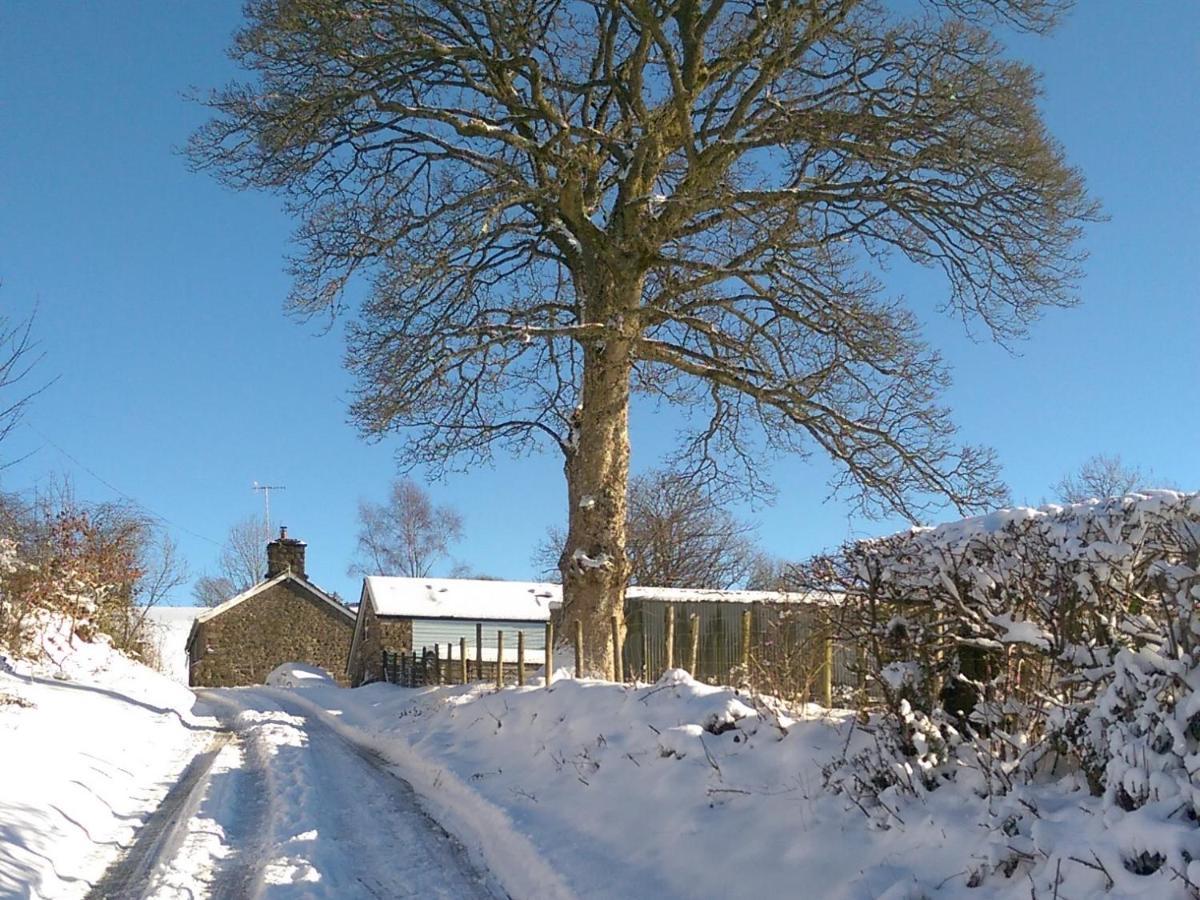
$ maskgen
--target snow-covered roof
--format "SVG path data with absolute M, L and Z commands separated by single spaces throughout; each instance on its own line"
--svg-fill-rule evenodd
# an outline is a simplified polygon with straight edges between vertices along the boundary
M 285 581 L 290 580 L 352 621 L 355 619 L 355 613 L 307 580 L 294 574 L 289 570 L 271 579 L 260 582 L 243 592 L 217 606 L 207 610 L 193 619 L 186 646 L 190 649 L 198 624 L 205 622 L 221 614 L 267 589 Z
M 486 580 L 369 576 L 364 581 L 364 597 L 369 598 L 376 613 L 381 616 L 529 621 L 547 621 L 550 616 L 550 603 L 561 600 L 561 586 L 553 583 Z
M 762 603 L 827 603 L 836 602 L 840 599 L 839 595 L 826 592 L 800 592 L 669 588 L 633 585 L 626 588 L 626 600 L 632 600 L 677 603 L 716 602 L 745 604 Z
M 562 590 L 560 585 L 546 582 L 520 582 L 488 580 L 370 576 L 365 579 L 363 597 L 370 597 L 377 615 L 418 618 L 436 618 L 544 621 L 549 618 L 551 608 L 561 605 Z M 839 598 L 829 593 L 666 588 L 647 586 L 631 586 L 626 589 L 627 600 L 678 603 L 715 602 L 747 604 L 758 603 L 835 603 Z

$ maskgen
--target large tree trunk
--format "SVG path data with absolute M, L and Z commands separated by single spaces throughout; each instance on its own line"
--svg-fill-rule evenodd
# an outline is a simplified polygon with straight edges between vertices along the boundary
M 568 537 L 559 563 L 563 581 L 563 641 L 570 641 L 577 620 L 583 623 L 583 667 L 586 674 L 611 678 L 613 654 L 610 617 L 618 615 L 622 640 L 624 635 L 623 597 L 628 575 L 625 538 L 629 460 L 628 420 L 633 342 L 624 325 L 620 309 L 631 310 L 641 286 L 617 292 L 609 309 L 605 339 L 585 344 L 580 406 L 576 411 L 565 467 L 568 490 Z

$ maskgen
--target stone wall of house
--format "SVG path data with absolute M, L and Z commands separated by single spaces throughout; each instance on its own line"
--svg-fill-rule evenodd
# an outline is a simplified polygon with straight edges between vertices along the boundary
M 289 578 L 259 593 L 205 622 L 199 622 L 191 648 L 190 685 L 221 687 L 264 683 L 267 675 L 281 663 L 301 662 L 324 668 L 341 683 L 345 683 L 345 670 L 354 624 L 350 616 L 341 614 Z
M 362 632 L 355 654 L 350 666 L 350 684 L 354 686 L 384 679 L 382 656 L 384 650 L 400 652 L 412 649 L 412 623 L 410 619 L 379 618 L 364 597 L 362 613 Z

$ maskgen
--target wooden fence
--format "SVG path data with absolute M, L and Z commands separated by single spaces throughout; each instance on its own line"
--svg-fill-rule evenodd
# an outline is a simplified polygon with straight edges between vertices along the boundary
M 817 619 L 805 620 L 771 609 L 744 609 L 738 618 L 736 651 L 712 652 L 713 640 L 702 640 L 702 619 L 696 611 L 679 618 L 675 605 L 665 607 L 661 631 L 648 627 L 644 618 L 640 628 L 631 626 L 621 642 L 619 619 L 613 615 L 608 639 L 614 650 L 614 668 L 609 674 L 614 681 L 654 681 L 668 668 L 683 668 L 705 681 L 745 687 L 796 702 L 812 700 L 832 707 L 835 686 L 854 687 L 855 681 L 847 649 L 837 646 L 825 629 L 816 627 Z M 474 648 L 464 640 L 401 652 L 383 651 L 383 668 L 386 681 L 408 687 L 481 682 L 502 686 L 527 684 L 527 674 L 542 667 L 549 685 L 555 668 L 554 625 L 548 622 L 545 628 L 545 650 L 527 654 L 525 631 L 517 631 L 517 646 L 505 651 L 503 630 L 497 632 L 496 648 L 483 647 L 483 625 L 477 625 Z M 570 648 L 576 678 L 582 676 L 582 624 L 576 621 Z

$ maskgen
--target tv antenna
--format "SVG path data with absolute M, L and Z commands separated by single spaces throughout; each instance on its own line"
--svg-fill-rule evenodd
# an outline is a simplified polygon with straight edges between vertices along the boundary
M 286 486 L 259 484 L 256 480 L 252 484 L 252 489 L 257 492 L 261 491 L 263 493 L 264 505 L 264 520 L 265 536 L 267 541 L 271 540 L 270 519 L 270 493 L 274 490 L 285 490 Z

